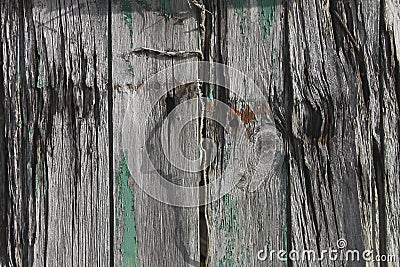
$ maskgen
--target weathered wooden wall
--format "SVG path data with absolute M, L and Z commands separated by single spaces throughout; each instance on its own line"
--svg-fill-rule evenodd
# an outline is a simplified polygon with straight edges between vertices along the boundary
M 364 1 L 357 0 L 291 1 L 269 0 L 196 1 L 142 0 L 5 0 L 1 2 L 0 79 L 0 266 L 109 266 L 283 266 L 398 266 L 400 261 L 400 2 L 396 0 Z M 221 199 L 205 206 L 187 208 L 175 207 L 157 201 L 140 189 L 131 175 L 122 139 L 124 116 L 141 112 L 141 106 L 151 99 L 139 95 L 143 82 L 159 71 L 186 62 L 203 61 L 224 63 L 243 72 L 261 88 L 268 102 L 280 138 L 273 170 L 259 170 L 261 177 L 246 172 L 237 186 Z M 151 155 L 156 168 L 179 184 L 195 186 L 217 179 L 225 163 L 231 137 L 208 120 L 196 120 L 184 131 L 181 143 L 186 155 L 196 157 L 202 138 L 215 139 L 219 152 L 215 163 L 201 173 L 186 174 L 169 165 L 156 140 Z M 350 249 L 371 250 L 376 254 L 396 255 L 396 261 L 391 263 L 346 262 L 342 261 L 301 262 L 259 261 L 256 253 L 266 246 L 271 250 L 322 250 L 335 247 L 338 239 L 346 239 Z M 193 84 L 178 88 L 155 106 L 150 126 L 156 125 L 179 103 L 202 96 L 218 99 L 242 111 L 246 107 L 224 88 Z M 256 142 L 250 147 L 255 162 L 263 157 L 263 140 L 255 132 Z M 171 146 L 179 143 L 171 122 L 171 134 L 167 141 Z M 250 97 L 255 93 L 251 88 L 238 87 L 239 92 Z M 169 77 L 159 79 L 160 85 L 173 84 Z M 137 130 L 149 126 L 138 118 Z M 260 183 L 253 193 L 248 186 Z M 187 51 L 167 55 L 168 51 Z

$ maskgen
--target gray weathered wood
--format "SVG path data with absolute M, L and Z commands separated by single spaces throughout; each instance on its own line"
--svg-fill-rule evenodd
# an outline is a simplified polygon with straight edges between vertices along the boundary
M 6 216 L 6 241 L 7 253 L 4 262 L 14 266 L 75 265 L 86 265 L 103 264 L 109 261 L 108 245 L 109 237 L 108 157 L 107 101 L 106 86 L 107 79 L 106 40 L 107 28 L 104 19 L 107 7 L 99 3 L 74 1 L 8 1 L 2 3 L 2 66 L 4 93 L 2 97 L 4 108 L 6 150 L 7 171 L 1 174 L 7 193 Z
M 160 138 L 160 126 L 163 122 L 167 109 L 165 95 L 158 102 L 150 118 L 137 116 L 144 109 L 143 105 L 150 104 L 152 100 L 151 96 L 153 90 L 161 90 L 172 89 L 180 85 L 170 77 L 159 77 L 158 84 L 143 84 L 156 73 L 180 63 L 198 60 L 198 54 L 180 55 L 167 55 L 163 51 L 199 51 L 199 43 L 195 10 L 189 8 L 186 0 L 172 2 L 166 1 L 148 1 L 144 4 L 128 1 L 124 4 L 114 3 L 113 9 L 113 84 L 116 88 L 114 101 L 115 163 L 117 173 L 122 157 L 141 157 L 140 151 L 123 151 L 122 138 L 123 116 L 136 116 L 136 123 L 129 133 L 134 137 L 139 131 L 146 130 L 149 134 L 149 142 L 155 147 L 147 148 L 155 168 L 161 175 L 171 177 L 171 181 L 187 186 L 195 186 L 199 179 L 196 173 L 188 175 L 170 165 L 163 154 L 161 144 L 156 140 Z M 138 266 L 167 266 L 171 264 L 177 266 L 198 265 L 199 257 L 198 208 L 187 208 L 173 207 L 155 200 L 134 183 L 134 179 L 144 179 L 140 177 L 129 177 L 131 191 L 133 195 L 134 211 L 135 225 L 125 224 L 126 216 L 117 212 L 116 217 L 122 223 L 116 230 L 118 237 L 115 254 L 117 265 L 130 266 L 128 258 L 133 256 L 128 254 L 128 249 L 136 251 L 135 260 Z M 195 121 L 191 126 L 192 130 L 182 133 L 184 138 L 181 144 L 187 151 L 188 155 L 197 156 L 198 125 Z M 186 99 L 196 97 L 196 88 L 188 86 L 178 88 L 168 94 L 175 106 Z M 171 146 L 179 145 L 179 133 L 174 133 L 174 119 L 171 119 L 169 127 L 170 131 L 168 139 L 164 141 Z M 137 247 L 129 247 L 131 236 L 123 234 L 130 228 L 135 228 L 137 235 Z M 140 164 L 132 167 L 138 169 L 144 168 L 143 178 L 150 169 Z M 182 90 L 188 91 L 187 96 L 180 99 L 173 94 L 183 95 Z M 139 95 L 138 91 L 148 90 L 148 95 Z M 120 185 L 116 182 L 116 193 L 124 197 L 118 189 Z M 183 21 L 179 21 L 175 16 L 184 16 Z M 127 250 L 122 249 L 128 245 Z
M 356 0 L 305 1 L 255 0 L 210 1 L 50 0 L 1 0 L 0 93 L 0 266 L 109 266 L 308 266 L 398 266 L 400 262 L 400 163 L 400 4 L 399 0 L 362 1 Z M 158 101 L 149 120 L 137 116 L 152 99 L 140 90 L 152 90 L 144 82 L 158 72 L 185 62 L 197 62 L 201 60 L 222 63 L 240 70 L 261 89 L 267 101 L 265 112 L 273 117 L 279 138 L 274 165 L 269 168 L 236 172 L 243 177 L 232 191 L 215 202 L 195 208 L 174 207 L 158 201 L 144 192 L 134 180 L 148 176 L 133 177 L 131 170 L 149 169 L 131 161 L 140 151 L 127 151 L 123 141 L 125 115 L 134 117 L 135 123 L 129 138 L 143 130 L 154 131 L 149 141 L 151 161 L 159 172 L 175 183 L 187 186 L 196 186 L 216 180 L 228 162 L 235 138 L 213 122 L 195 116 L 205 103 L 184 110 L 195 119 L 183 132 L 177 133 L 178 117 L 169 117 L 169 136 L 163 139 L 159 126 L 174 107 L 185 101 L 204 97 L 217 99 L 231 106 L 242 123 L 252 125 L 244 154 L 250 153 L 249 166 L 263 160 L 266 142 L 256 129 L 263 127 L 260 115 L 248 109 L 247 101 L 257 94 L 256 89 L 241 85 L 227 74 L 221 76 L 246 99 L 241 99 L 224 88 L 198 83 L 183 85 L 171 78 L 175 71 L 158 79 L 158 86 L 176 88 Z M 323 249 L 336 248 L 338 239 L 346 239 L 348 249 L 372 250 L 374 254 L 395 255 L 395 262 L 388 263 L 330 261 L 326 258 L 319 262 L 266 260 L 256 259 L 259 250 L 315 250 L 319 256 Z M 198 158 L 203 138 L 213 138 L 218 148 L 216 160 L 205 171 L 189 174 L 172 166 L 162 151 L 161 142 L 180 147 L 189 158 Z M 201 77 L 195 68 L 187 70 Z M 173 198 L 175 192 L 164 192 Z M 211 115 L 209 109 L 201 115 Z

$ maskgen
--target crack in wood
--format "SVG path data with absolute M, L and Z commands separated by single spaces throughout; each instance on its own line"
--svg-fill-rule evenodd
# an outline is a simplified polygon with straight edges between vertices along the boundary
M 338 13 L 338 12 L 334 10 L 333 13 L 338 19 L 338 20 L 343 27 L 345 31 L 349 37 L 349 38 L 351 42 L 354 46 L 357 51 L 360 50 L 360 46 L 353 35 L 350 31 L 345 23 L 341 17 Z
M 190 51 L 174 50 L 167 50 L 163 51 L 161 50 L 143 47 L 138 47 L 132 51 L 127 53 L 122 54 L 122 57 L 125 58 L 128 56 L 133 54 L 138 55 L 144 55 L 149 56 L 151 55 L 159 57 L 179 57 L 183 58 L 192 57 L 197 57 L 202 58 L 204 54 L 200 51 L 194 50 Z

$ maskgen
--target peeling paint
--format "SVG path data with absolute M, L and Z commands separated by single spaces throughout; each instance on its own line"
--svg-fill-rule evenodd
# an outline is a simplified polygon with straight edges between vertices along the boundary
M 212 85 L 210 86 L 209 99 L 213 100 L 214 99 L 213 92 L 213 86 Z
M 270 29 L 274 20 L 275 16 L 276 2 L 275 0 L 257 0 L 258 2 L 259 18 L 259 22 L 261 30 L 262 36 L 265 39 L 266 35 L 270 35 Z
M 235 242 L 234 237 L 238 230 L 237 226 L 238 214 L 238 205 L 237 200 L 234 199 L 232 195 L 228 194 L 223 197 L 224 209 L 225 213 L 220 226 L 220 229 L 224 230 L 226 234 L 225 235 L 226 240 L 225 253 L 224 257 L 219 261 L 219 266 L 225 266 L 229 267 L 231 266 L 235 266 L 235 259 L 233 258 L 234 254 L 234 246 Z
M 122 210 L 123 221 L 121 224 L 123 227 L 123 235 L 122 239 L 121 250 L 123 261 L 123 266 L 136 266 L 137 262 L 138 252 L 138 241 L 136 229 L 136 223 L 134 213 L 134 203 L 131 189 L 129 185 L 129 180 L 131 175 L 127 166 L 127 160 L 125 155 L 120 162 L 118 172 L 116 176 L 117 183 L 119 187 L 118 198 L 119 203 Z

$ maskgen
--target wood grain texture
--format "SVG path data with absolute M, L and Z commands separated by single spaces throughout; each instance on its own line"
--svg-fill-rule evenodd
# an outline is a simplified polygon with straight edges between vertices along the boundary
M 266 0 L 193 1 L 143 0 L 9 0 L 1 1 L 0 88 L 0 266 L 304 266 L 398 266 L 400 262 L 400 120 L 400 0 L 361 1 L 357 0 L 294 1 Z M 149 119 L 137 117 L 152 100 L 150 93 L 142 98 L 143 83 L 159 71 L 186 62 L 197 62 L 201 60 L 222 63 L 240 70 L 259 87 L 267 100 L 268 113 L 273 117 L 279 138 L 273 169 L 258 169 L 257 175 L 250 171 L 244 172 L 238 185 L 228 194 L 213 203 L 194 208 L 173 207 L 155 200 L 139 187 L 131 173 L 132 168 L 150 170 L 140 165 L 130 166 L 131 155 L 140 157 L 140 151 L 127 152 L 123 142 L 123 123 L 126 115 L 135 115 L 136 123 L 131 132 L 132 139 L 142 131 L 150 132 L 149 144 L 150 158 L 158 172 L 176 184 L 197 186 L 217 179 L 227 163 L 234 138 L 213 122 L 193 116 L 194 121 L 179 134 L 176 130 L 180 118 L 169 117 L 169 137 L 162 137 L 160 127 L 174 107 L 185 101 L 202 96 L 219 100 L 231 106 L 243 121 L 254 121 L 254 129 L 264 127 L 258 114 L 253 118 L 245 103 L 225 88 L 203 84 L 181 85 L 173 79 L 175 73 L 159 78 L 156 86 L 175 88 L 155 104 Z M 319 257 L 324 249 L 336 248 L 338 239 L 347 239 L 347 249 L 372 250 L 375 255 L 395 255 L 395 262 L 385 262 L 305 261 L 279 261 L 276 255 L 272 260 L 260 261 L 257 256 L 259 250 L 315 250 Z M 162 151 L 162 141 L 170 146 L 178 145 L 189 158 L 198 158 L 203 138 L 212 138 L 218 146 L 217 157 L 209 169 L 196 173 L 187 173 L 172 166 Z M 262 162 L 265 143 L 255 130 L 245 152 L 251 154 L 250 163 Z M 239 86 L 232 77 L 221 75 L 248 100 L 257 93 L 254 88 Z M 203 107 L 199 105 L 187 109 L 186 114 L 195 114 Z M 197 68 L 187 70 L 197 76 Z M 175 192 L 165 192 L 172 198 Z
M 104 264 L 109 261 L 108 246 L 109 239 L 108 178 L 108 147 L 104 140 L 108 139 L 107 118 L 107 98 L 105 85 L 107 80 L 106 41 L 107 28 L 104 22 L 104 6 L 95 2 L 68 1 L 61 4 L 57 1 L 2 1 L 2 39 L 4 87 L 3 103 L 5 107 L 5 126 L 7 170 L 5 187 L 8 197 L 5 210 L 7 219 L 6 240 L 7 253 L 4 262 L 13 266 L 26 266 L 87 265 Z
M 394 209 L 388 207 L 398 202 L 398 164 L 399 160 L 398 137 L 398 58 L 394 25 L 398 22 L 392 12 L 399 13 L 392 3 L 362 3 L 357 1 L 317 2 L 301 1 L 274 3 L 277 18 L 272 19 L 266 35 L 261 18 L 267 14 L 257 11 L 263 8 L 261 1 L 255 2 L 233 1 L 226 15 L 222 12 L 212 19 L 213 28 L 223 28 L 219 33 L 216 29 L 212 34 L 224 47 L 213 48 L 222 54 L 222 61 L 259 78 L 267 95 L 285 144 L 284 161 L 280 175 L 256 194 L 266 193 L 266 199 L 238 190 L 216 203 L 209 205 L 208 216 L 210 242 L 209 265 L 241 266 L 246 259 L 251 266 L 265 264 L 254 259 L 256 252 L 266 244 L 268 250 L 316 250 L 319 255 L 323 249 L 335 248 L 337 240 L 343 238 L 347 240 L 349 249 L 372 250 L 376 254 L 397 255 L 399 238 L 393 230 L 399 228 L 397 221 Z M 289 262 L 293 265 L 343 266 L 343 261 L 330 262 L 326 259 L 319 262 Z M 266 218 L 266 231 L 261 231 L 257 225 L 257 213 Z M 347 265 L 365 265 L 366 263 L 351 262 Z M 246 249 L 250 251 L 249 260 L 245 253 Z M 228 219 L 228 227 L 221 227 Z M 211 6 L 218 9 L 218 2 Z M 391 265 L 397 263 L 381 263 Z
M 113 52 L 113 84 L 116 89 L 114 99 L 115 165 L 118 169 L 118 161 L 124 157 L 139 157 L 138 163 L 130 167 L 142 170 L 141 177 L 129 177 L 134 206 L 133 212 L 135 219 L 135 225 L 128 225 L 126 216 L 118 211 L 118 202 L 116 216 L 120 226 L 116 228 L 117 244 L 115 252 L 117 265 L 132 266 L 127 260 L 130 256 L 126 252 L 136 248 L 136 266 L 178 266 L 199 265 L 199 231 L 198 208 L 183 208 L 170 206 L 154 199 L 142 190 L 134 181 L 138 179 L 146 179 L 147 173 L 152 170 L 142 161 L 141 151 L 124 151 L 122 140 L 124 116 L 135 116 L 134 127 L 128 132 L 134 140 L 136 135 L 147 132 L 149 145 L 145 147 L 156 170 L 169 181 L 190 187 L 198 185 L 199 173 L 188 174 L 171 165 L 163 153 L 162 141 L 169 147 L 180 146 L 188 157 L 198 157 L 198 139 L 199 127 L 197 121 L 192 122 L 187 130 L 182 133 L 175 131 L 175 127 L 178 123 L 177 118 L 169 118 L 168 138 L 162 139 L 161 127 L 166 121 L 166 117 L 171 109 L 188 99 L 196 97 L 198 89 L 194 86 L 180 86 L 173 76 L 158 76 L 156 85 L 152 82 L 145 84 L 152 76 L 166 68 L 171 68 L 176 64 L 198 60 L 198 55 L 166 55 L 167 51 L 199 51 L 199 38 L 195 10 L 189 8 L 187 1 L 148 1 L 144 4 L 128 1 L 113 4 Z M 152 105 L 152 95 L 154 90 L 162 90 L 166 91 L 174 89 L 156 102 L 151 114 L 145 114 L 146 105 Z M 128 247 L 127 251 L 121 250 L 132 238 L 123 234 L 127 231 L 132 231 L 134 227 L 137 234 L 137 248 Z M 196 114 L 195 110 L 187 110 L 183 112 Z M 145 182 L 157 183 L 155 178 Z M 118 196 L 122 193 L 116 183 Z M 138 94 L 146 89 L 149 93 Z M 166 190 L 160 186 L 159 191 Z M 172 198 L 175 192 L 170 192 Z
M 283 152 L 283 145 L 280 141 L 277 147 L 275 170 L 271 170 L 266 165 L 255 171 L 245 171 L 239 182 L 237 187 L 219 201 L 210 204 L 207 208 L 207 219 L 209 231 L 209 241 L 208 262 L 209 266 L 255 266 L 265 264 L 257 259 L 257 252 L 266 246 L 270 249 L 285 249 L 287 232 L 286 216 L 287 172 L 282 168 Z M 217 15 L 212 20 L 211 54 L 215 50 L 217 55 L 212 54 L 211 58 L 218 60 L 241 71 L 259 87 L 266 100 L 274 95 L 274 91 L 282 87 L 283 83 L 280 60 L 282 56 L 280 51 L 281 47 L 282 31 L 278 22 L 281 6 L 276 4 L 272 1 L 265 1 L 264 6 L 258 6 L 257 1 L 243 2 L 231 2 L 226 6 L 216 1 L 210 7 Z M 262 117 L 263 113 L 258 112 L 248 128 L 252 136 L 246 147 L 252 156 L 248 166 L 261 164 L 263 147 L 268 145 L 263 141 Z M 257 97 L 256 89 L 250 86 L 242 87 L 235 83 L 235 77 L 225 77 L 231 80 L 230 87 L 235 88 L 238 93 L 234 95 L 230 90 L 227 94 L 215 92 L 216 97 L 228 103 L 237 109 L 245 112 L 247 104 L 240 101 L 246 96 L 248 101 Z M 221 145 L 221 157 L 217 160 L 225 162 L 227 154 L 233 149 L 231 136 L 225 134 L 222 138 L 216 129 L 210 126 L 209 132 Z M 221 165 L 217 164 L 208 173 L 210 180 L 216 179 L 221 171 Z M 282 263 L 275 260 L 267 264 L 277 266 Z M 270 113 L 271 109 L 267 101 L 265 113 Z M 251 184 L 260 185 L 251 190 Z

